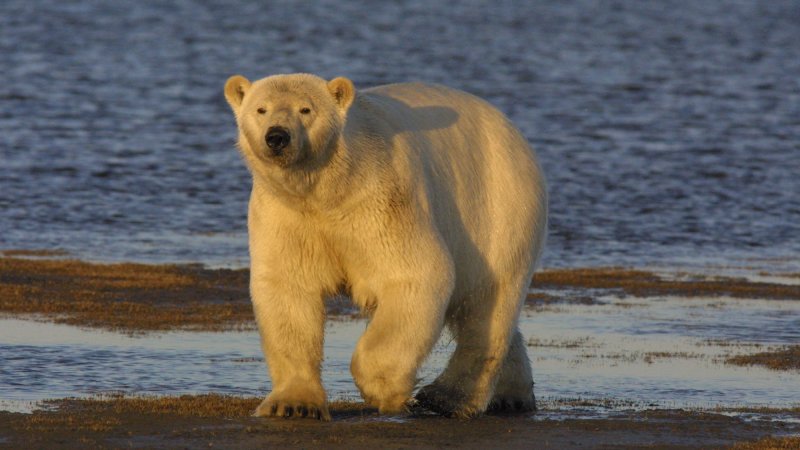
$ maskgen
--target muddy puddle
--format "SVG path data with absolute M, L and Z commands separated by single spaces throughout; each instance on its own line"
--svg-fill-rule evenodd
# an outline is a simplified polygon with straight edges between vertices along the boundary
M 732 357 L 783 348 L 800 341 L 800 310 L 795 301 L 722 298 L 636 297 L 599 296 L 589 304 L 559 303 L 526 307 L 520 321 L 534 370 L 541 417 L 558 419 L 559 415 L 602 418 L 619 411 L 680 408 L 709 409 L 800 408 L 800 370 L 773 370 L 759 366 L 739 366 L 727 362 Z M 44 399 L 114 393 L 160 395 L 211 393 L 262 396 L 270 389 L 256 331 L 202 332 L 171 331 L 132 335 L 5 317 L 0 320 L 0 410 L 30 412 Z M 327 325 L 323 379 L 331 399 L 355 400 L 359 398 L 349 371 L 350 355 L 367 322 L 362 320 L 330 320 Z M 420 372 L 421 384 L 431 381 L 442 368 L 456 344 L 445 334 Z

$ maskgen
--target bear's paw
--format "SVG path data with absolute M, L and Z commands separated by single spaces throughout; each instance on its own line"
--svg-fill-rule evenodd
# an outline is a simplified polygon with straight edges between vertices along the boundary
M 322 401 L 299 397 L 295 397 L 281 393 L 277 393 L 273 392 L 264 399 L 256 409 L 253 415 L 257 417 L 307 418 L 328 421 L 332 420 L 329 412 L 327 404 L 324 399 Z
M 522 414 L 536 411 L 536 406 L 535 399 L 532 394 L 524 398 L 520 398 L 501 396 L 495 396 L 490 403 L 486 411 L 491 414 Z
M 417 406 L 424 408 L 444 416 L 465 419 L 477 417 L 483 413 L 484 409 L 476 405 L 472 405 L 469 400 L 467 395 L 459 389 L 444 385 L 445 384 L 432 383 L 421 388 L 416 395 Z

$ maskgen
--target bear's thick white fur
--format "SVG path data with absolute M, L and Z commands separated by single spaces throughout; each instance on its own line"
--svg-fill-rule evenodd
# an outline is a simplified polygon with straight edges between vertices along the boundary
M 471 95 L 445 87 L 418 83 L 393 84 L 356 91 L 351 81 L 341 77 L 328 82 L 311 74 L 273 75 L 252 83 L 240 75 L 229 78 L 224 93 L 234 112 L 239 129 L 239 146 L 253 177 L 248 220 L 251 262 L 251 296 L 274 389 L 256 410 L 256 415 L 330 418 L 320 375 L 325 315 L 324 298 L 344 289 L 371 319 L 352 356 L 351 373 L 365 400 L 384 413 L 399 412 L 414 403 L 444 414 L 468 418 L 492 408 L 532 409 L 534 405 L 530 364 L 516 322 L 546 235 L 547 197 L 543 174 L 525 138 L 498 109 Z M 418 369 L 447 325 L 458 343 L 445 371 L 412 399 Z M 291 143 L 278 151 L 267 145 L 265 135 L 275 126 L 287 130 Z

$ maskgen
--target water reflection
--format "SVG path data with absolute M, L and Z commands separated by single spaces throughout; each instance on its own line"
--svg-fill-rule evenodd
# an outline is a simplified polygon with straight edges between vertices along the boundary
M 800 372 L 725 365 L 729 356 L 767 350 L 800 340 L 800 311 L 793 302 L 732 299 L 636 298 L 618 299 L 609 297 L 593 305 L 557 305 L 523 312 L 521 328 L 529 342 L 529 355 L 533 362 L 537 397 L 547 409 L 569 408 L 569 399 L 593 399 L 600 402 L 611 402 L 611 408 L 668 407 L 763 406 L 787 407 L 800 405 Z M 107 332 L 14 319 L 1 319 L 0 328 L 0 409 L 30 410 L 33 401 L 68 396 L 83 396 L 107 392 L 167 395 L 208 392 L 261 396 L 269 387 L 256 332 L 195 333 L 183 332 L 154 333 L 136 337 Z M 349 361 L 356 341 L 367 325 L 361 321 L 328 321 L 322 379 L 331 398 L 358 399 L 358 394 L 349 372 Z M 421 371 L 422 383 L 431 381 L 443 366 L 455 343 L 445 335 Z

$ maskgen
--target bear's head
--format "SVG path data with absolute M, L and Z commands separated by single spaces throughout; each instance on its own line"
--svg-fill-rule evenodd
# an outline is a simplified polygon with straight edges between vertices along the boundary
M 227 80 L 224 90 L 226 99 L 234 111 L 239 129 L 239 144 L 251 170 L 273 172 L 277 171 L 308 170 L 325 165 L 335 148 L 344 123 L 347 111 L 355 97 L 355 88 L 350 80 L 342 77 L 327 81 L 309 74 L 272 75 L 252 83 L 243 76 L 235 75 Z

